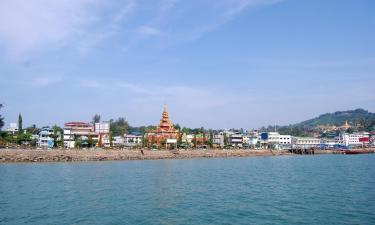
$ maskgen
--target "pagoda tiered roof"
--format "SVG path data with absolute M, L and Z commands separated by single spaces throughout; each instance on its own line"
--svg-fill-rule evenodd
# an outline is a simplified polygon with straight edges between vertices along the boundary
M 161 117 L 160 122 L 156 129 L 156 133 L 174 133 L 178 132 L 177 129 L 175 129 L 173 124 L 172 124 L 170 120 L 168 111 L 166 106 L 165 105 L 163 111 L 162 115 L 162 119 Z

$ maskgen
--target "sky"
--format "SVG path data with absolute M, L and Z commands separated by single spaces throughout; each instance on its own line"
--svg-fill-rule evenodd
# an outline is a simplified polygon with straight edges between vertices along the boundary
M 124 117 L 134 126 L 157 124 L 161 116 L 163 105 L 167 104 L 172 121 L 186 127 L 224 128 L 238 128 L 251 129 L 276 123 L 280 125 L 292 124 L 315 117 L 323 113 L 360 108 L 375 112 L 375 1 L 370 0 L 191 0 L 29 0 L 0 0 L 0 101 L 4 106 L 0 112 L 8 126 L 10 122 L 17 122 L 18 114 L 22 113 L 24 125 L 61 125 L 69 121 L 91 121 L 94 114 L 100 114 L 103 120 Z

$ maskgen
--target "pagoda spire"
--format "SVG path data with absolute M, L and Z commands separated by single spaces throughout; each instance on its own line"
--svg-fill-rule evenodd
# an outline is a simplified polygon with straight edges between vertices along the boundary
M 174 131 L 174 127 L 170 120 L 169 115 L 166 104 L 164 104 L 162 116 L 160 120 L 160 122 L 158 128 L 164 131 Z

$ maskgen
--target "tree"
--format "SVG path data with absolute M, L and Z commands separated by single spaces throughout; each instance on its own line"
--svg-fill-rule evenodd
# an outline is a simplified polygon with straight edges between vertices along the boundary
M 101 121 L 101 116 L 99 114 L 95 114 L 92 119 L 92 122 L 93 124 L 98 123 Z
M 36 134 L 38 134 L 41 130 L 39 127 L 38 129 L 34 123 L 32 126 L 28 127 L 25 129 L 27 133 Z
M 110 147 L 112 148 L 113 146 L 113 135 L 111 131 L 109 134 Z
M 130 127 L 128 122 L 127 122 L 125 118 L 121 117 L 116 120 L 117 121 L 110 120 L 110 131 L 111 131 L 113 136 L 122 136 L 128 132 Z
M 4 119 L 1 115 L 0 113 L 0 131 L 1 129 L 4 125 Z M 0 110 L 3 106 L 2 103 L 1 105 L 0 103 Z
M 53 131 L 53 135 L 52 135 L 54 143 L 54 147 L 63 147 L 63 129 L 60 127 L 56 125 L 55 125 L 52 127 Z
M 23 115 L 19 114 L 18 121 L 18 132 L 21 133 L 22 131 L 22 116 Z
M 29 133 L 23 134 L 25 133 L 19 133 L 16 138 L 17 145 L 18 144 L 24 144 L 26 142 L 30 142 L 31 140 L 31 134 Z
M 75 144 L 74 144 L 76 149 L 77 147 L 79 149 L 80 148 L 82 144 L 82 140 L 79 138 L 75 138 Z

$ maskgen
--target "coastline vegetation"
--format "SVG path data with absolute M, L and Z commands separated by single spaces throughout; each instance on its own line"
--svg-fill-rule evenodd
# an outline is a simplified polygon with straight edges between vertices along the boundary
M 342 111 L 324 114 L 312 119 L 296 124 L 284 126 L 277 126 L 260 127 L 259 132 L 271 132 L 276 130 L 281 134 L 303 137 L 312 136 L 328 137 L 337 135 L 336 133 L 328 132 L 322 132 L 318 125 L 330 125 L 337 126 L 342 125 L 345 121 L 349 121 L 352 126 L 346 132 L 351 133 L 361 131 L 375 131 L 375 114 L 362 109 L 355 109 L 357 110 Z M 4 118 L 0 113 L 0 148 L 6 146 L 17 147 L 37 147 L 37 141 L 34 136 L 38 135 L 43 128 L 38 127 L 34 124 L 28 127 L 24 128 L 21 112 L 18 117 L 18 131 L 14 133 L 7 132 L 2 130 L 4 126 Z M 124 116 L 116 119 L 110 119 L 110 142 L 116 136 L 123 136 L 124 134 L 133 133 L 143 135 L 149 131 L 155 129 L 155 126 L 131 126 Z M 179 131 L 181 136 L 178 140 L 181 140 L 183 134 L 193 134 L 195 139 L 202 138 L 206 141 L 206 146 L 212 146 L 213 140 L 213 134 L 225 131 L 222 129 L 205 129 L 204 127 L 196 128 L 183 127 L 178 123 L 173 126 Z M 64 143 L 61 137 L 63 134 L 63 128 L 55 124 L 52 128 L 53 132 L 52 136 L 54 145 L 53 148 L 64 148 Z M 88 140 L 76 140 L 76 147 L 81 148 L 83 141 L 87 147 L 94 147 L 97 143 L 93 140 L 89 138 Z M 95 114 L 91 121 L 94 124 L 101 121 L 101 115 Z M 229 131 L 244 133 L 244 129 L 233 129 Z M 228 137 L 224 137 L 224 144 L 226 145 L 228 141 Z M 0 104 L 0 111 L 3 107 L 3 104 Z M 143 145 L 148 145 L 145 139 Z

